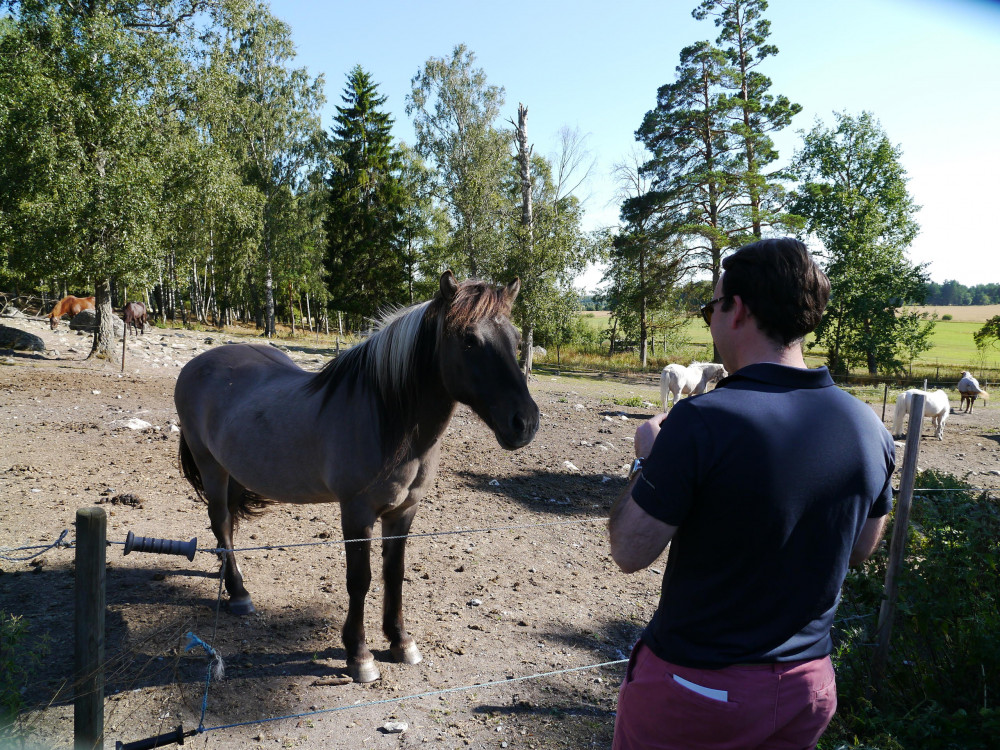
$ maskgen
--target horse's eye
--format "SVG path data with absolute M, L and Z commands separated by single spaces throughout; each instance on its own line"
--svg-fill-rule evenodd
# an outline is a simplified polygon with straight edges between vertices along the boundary
M 479 344 L 478 340 L 476 336 L 473 332 L 468 332 L 464 335 L 463 344 L 464 348 L 469 349 L 475 348 Z

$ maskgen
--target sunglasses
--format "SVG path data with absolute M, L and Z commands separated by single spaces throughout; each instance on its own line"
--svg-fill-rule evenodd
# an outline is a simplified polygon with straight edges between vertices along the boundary
M 707 326 L 710 326 L 714 310 L 715 304 L 732 296 L 733 295 L 725 295 L 718 297 L 711 300 L 700 307 L 700 313 Z

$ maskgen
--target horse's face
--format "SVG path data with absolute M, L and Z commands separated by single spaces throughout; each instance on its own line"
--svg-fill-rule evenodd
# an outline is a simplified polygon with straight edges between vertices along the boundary
M 507 312 L 519 288 L 519 282 L 515 281 L 502 290 L 504 308 L 454 327 L 444 326 L 439 342 L 441 375 L 445 387 L 451 397 L 469 406 L 493 431 L 500 445 L 510 451 L 523 446 L 532 440 L 538 428 L 539 411 L 527 388 L 526 381 L 517 364 L 517 350 L 520 337 L 509 319 Z M 449 273 L 442 277 L 442 292 L 446 300 L 454 295 L 454 277 Z

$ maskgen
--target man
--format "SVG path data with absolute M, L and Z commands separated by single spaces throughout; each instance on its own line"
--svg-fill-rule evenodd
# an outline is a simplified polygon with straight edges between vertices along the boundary
M 644 748 L 813 748 L 836 710 L 836 687 L 830 658 L 830 631 L 847 567 L 865 560 L 879 544 L 892 500 L 890 479 L 895 464 L 893 439 L 869 406 L 836 388 L 826 368 L 806 369 L 801 342 L 819 323 L 829 297 L 829 282 L 800 241 L 787 238 L 758 241 L 724 259 L 724 272 L 702 312 L 729 375 L 709 393 L 687 399 L 637 428 L 635 442 L 637 461 L 629 487 L 611 510 L 609 529 L 612 556 L 625 573 L 649 566 L 671 542 L 658 609 L 633 651 L 620 692 L 613 747 L 617 750 Z

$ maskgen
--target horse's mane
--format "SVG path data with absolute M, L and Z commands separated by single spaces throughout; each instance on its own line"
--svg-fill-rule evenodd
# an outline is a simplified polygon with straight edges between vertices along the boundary
M 383 401 L 396 402 L 409 381 L 415 365 L 414 358 L 423 329 L 426 313 L 433 301 L 429 301 L 405 308 L 400 308 L 387 312 L 376 322 L 375 332 L 363 342 L 351 348 L 327 364 L 310 382 L 308 387 L 311 392 L 323 391 L 325 404 L 342 383 L 366 378 Z
M 308 387 L 311 392 L 324 391 L 324 406 L 337 388 L 349 381 L 357 387 L 363 379 L 377 393 L 382 404 L 397 412 L 401 409 L 406 415 L 414 408 L 418 381 L 426 375 L 436 348 L 437 323 L 444 300 L 439 293 L 431 300 L 385 313 L 376 324 L 376 330 L 366 341 L 353 347 L 326 365 L 310 382 Z M 452 335 L 487 317 L 511 314 L 511 301 L 495 287 L 482 281 L 469 280 L 460 284 L 440 326 L 440 335 Z

